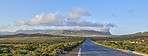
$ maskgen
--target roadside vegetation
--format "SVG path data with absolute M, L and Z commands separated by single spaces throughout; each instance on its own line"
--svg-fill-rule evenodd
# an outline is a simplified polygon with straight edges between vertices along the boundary
M 106 46 L 117 49 L 125 50 L 136 51 L 136 52 L 148 54 L 148 43 L 147 45 L 148 41 L 148 37 L 94 37 L 90 38 L 90 39 L 98 44 Z
M 0 56 L 48 56 L 55 55 L 53 56 L 62 55 L 70 51 L 74 48 L 81 44 L 85 39 L 86 38 L 78 37 L 57 37 L 41 36 L 37 36 L 33 37 L 16 37 L 4 38 L 0 38 Z

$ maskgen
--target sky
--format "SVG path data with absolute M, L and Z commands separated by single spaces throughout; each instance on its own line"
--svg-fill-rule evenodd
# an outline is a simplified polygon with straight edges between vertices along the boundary
M 132 33 L 147 31 L 148 29 L 148 6 L 148 0 L 61 0 L 37 0 L 1 0 L 0 3 L 0 31 L 11 31 L 11 32 L 15 31 L 19 29 L 28 29 L 32 28 L 43 29 L 51 28 L 66 27 L 89 28 L 98 30 L 101 29 L 109 29 L 110 32 L 115 35 L 131 34 Z

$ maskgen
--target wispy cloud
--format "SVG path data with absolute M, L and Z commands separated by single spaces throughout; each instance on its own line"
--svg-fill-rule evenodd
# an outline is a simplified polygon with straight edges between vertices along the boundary
M 2 25 L 1 24 L 0 29 L 6 29 L 11 27 L 11 25 L 9 24 L 7 25 Z
M 132 13 L 134 10 L 130 8 L 129 10 L 128 8 L 128 13 Z
M 70 19 L 77 19 L 81 17 L 79 16 L 89 16 L 90 14 L 87 10 L 80 8 L 74 8 L 69 12 L 68 17 Z

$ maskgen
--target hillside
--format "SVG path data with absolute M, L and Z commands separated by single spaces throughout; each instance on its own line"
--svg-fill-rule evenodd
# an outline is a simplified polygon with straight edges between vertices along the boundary
M 129 34 L 132 35 L 143 36 L 148 36 L 148 32 L 139 32 L 134 34 Z
M 48 34 L 62 34 L 75 35 L 111 35 L 110 32 L 103 32 L 90 30 L 51 30 L 47 31 L 42 31 L 37 33 Z
M 148 36 L 148 32 L 137 32 L 137 33 L 125 35 L 121 35 L 124 36 Z
M 69 35 L 67 36 L 76 35 L 78 36 L 83 35 L 110 35 L 112 34 L 108 31 L 101 31 L 87 30 L 17 30 L 19 31 L 9 33 L 5 32 L 1 32 L 0 35 L 7 35 L 5 36 L 10 35 L 23 34 L 21 33 L 26 34 L 39 34 L 37 33 L 43 34 L 56 35 Z

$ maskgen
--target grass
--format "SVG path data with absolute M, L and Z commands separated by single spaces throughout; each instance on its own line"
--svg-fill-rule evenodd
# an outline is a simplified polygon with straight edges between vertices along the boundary
M 46 56 L 55 55 L 59 55 L 64 54 L 70 51 L 74 48 L 81 44 L 85 39 L 86 38 L 78 37 L 55 37 L 41 36 L 38 36 L 34 37 L 20 37 L 4 38 L 0 38 L 0 56 L 3 55 L 8 55 L 12 56 L 10 55 L 26 56 L 26 55 L 29 56 Z

